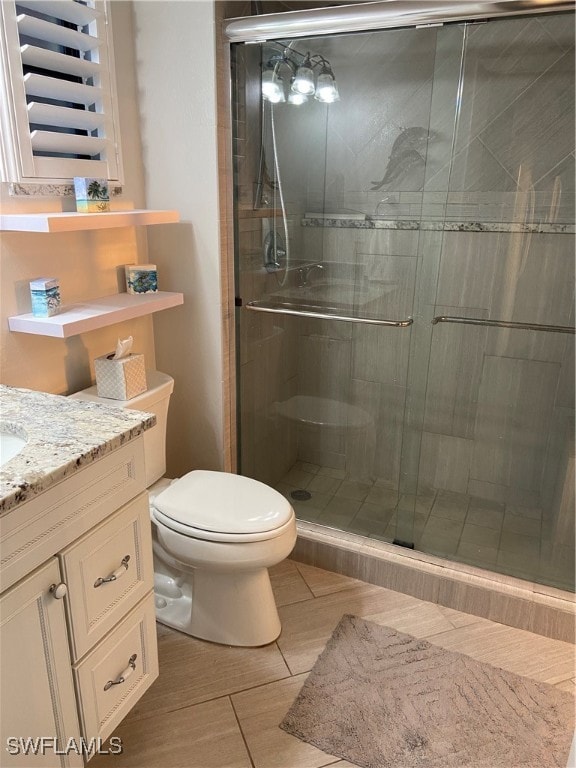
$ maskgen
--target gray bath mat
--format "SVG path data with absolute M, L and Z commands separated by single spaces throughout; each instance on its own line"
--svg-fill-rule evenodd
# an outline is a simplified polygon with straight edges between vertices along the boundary
M 366 768 L 532 768 L 566 767 L 574 725 L 574 698 L 569 693 L 474 660 L 462 654 L 445 650 L 428 642 L 347 614 L 339 623 L 280 727 L 289 733 L 331 754 Z

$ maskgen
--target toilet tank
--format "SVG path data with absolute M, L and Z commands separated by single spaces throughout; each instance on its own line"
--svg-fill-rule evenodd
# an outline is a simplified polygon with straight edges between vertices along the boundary
M 97 402 L 114 407 L 125 408 L 153 413 L 156 417 L 156 426 L 144 432 L 145 469 L 146 475 L 146 487 L 149 487 L 165 474 L 166 466 L 166 436 L 167 416 L 170 397 L 174 387 L 174 379 L 168 375 L 157 371 L 146 370 L 147 390 L 141 394 L 129 400 L 123 401 L 106 398 L 98 397 L 96 385 L 69 396 L 74 399 Z

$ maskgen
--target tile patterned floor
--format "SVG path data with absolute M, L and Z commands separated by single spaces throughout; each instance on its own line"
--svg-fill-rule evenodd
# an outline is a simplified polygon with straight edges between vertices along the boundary
M 428 640 L 449 649 L 572 692 L 576 691 L 575 646 L 502 625 L 359 581 L 288 560 L 272 570 L 272 581 L 283 627 L 282 634 L 276 642 L 258 649 L 231 648 L 199 641 L 159 625 L 160 677 L 114 734 L 123 740 L 123 755 L 97 756 L 90 761 L 90 768 L 320 768 L 355 768 L 350 763 L 329 755 L 277 728 L 343 613 L 351 613 Z
M 416 547 L 428 553 L 559 588 L 574 591 L 575 558 L 574 544 L 553 546 L 549 523 L 542 519 L 542 510 L 538 507 L 504 504 L 447 491 L 429 490 L 416 496 L 400 495 L 394 490 L 383 485 L 351 480 L 343 470 L 336 470 L 304 462 L 297 462 L 276 487 L 291 501 L 299 518 L 369 537 L 391 541 L 397 537 L 397 523 L 403 512 L 414 513 L 414 528 L 413 537 Z M 290 494 L 298 488 L 311 492 L 311 499 L 304 501 L 294 500 Z M 404 539 L 406 534 L 398 532 L 398 537 Z

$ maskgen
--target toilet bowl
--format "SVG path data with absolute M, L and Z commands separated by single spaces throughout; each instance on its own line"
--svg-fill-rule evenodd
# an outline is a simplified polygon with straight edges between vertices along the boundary
M 160 620 L 195 637 L 231 645 L 256 646 L 271 642 L 279 636 L 281 628 L 267 568 L 280 562 L 289 555 L 296 541 L 296 527 L 294 513 L 288 501 L 276 491 L 255 480 L 227 473 L 196 470 L 175 481 L 154 498 L 151 509 L 155 530 L 156 555 L 165 565 L 164 573 L 156 578 L 156 600 L 157 614 Z
M 175 480 L 165 479 L 165 440 L 167 405 L 174 384 L 170 376 L 150 371 L 147 375 L 148 391 L 126 402 L 98 398 L 95 386 L 70 397 L 156 413 L 157 425 L 144 433 L 145 445 L 146 478 L 149 492 L 153 539 L 156 616 L 158 621 L 195 637 L 214 642 L 237 646 L 260 646 L 274 641 L 280 633 L 281 627 L 267 568 L 279 563 L 289 555 L 296 542 L 296 523 L 294 511 L 285 497 L 259 481 L 225 472 L 195 470 Z

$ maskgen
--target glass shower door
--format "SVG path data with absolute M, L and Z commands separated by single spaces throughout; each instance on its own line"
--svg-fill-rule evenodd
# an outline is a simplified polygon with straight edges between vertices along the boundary
M 436 273 L 420 295 L 420 310 L 429 325 L 430 346 L 415 351 L 409 387 L 413 394 L 408 421 L 414 428 L 411 433 L 418 455 L 418 496 L 421 507 L 414 520 L 413 539 L 419 549 L 466 563 L 566 589 L 574 590 L 574 30 L 573 15 L 548 15 L 470 25 L 465 32 L 459 93 L 459 109 L 450 160 L 445 170 L 447 201 L 440 231 L 429 234 L 437 257 Z M 403 456 L 407 474 L 415 467 L 412 454 Z M 425 498 L 431 503 L 430 510 L 422 508 Z
M 401 470 L 416 285 L 421 279 L 423 186 L 432 169 L 441 170 L 451 141 L 431 130 L 432 105 L 438 67 L 450 80 L 452 114 L 458 82 L 462 29 L 452 31 L 452 54 L 438 62 L 438 30 L 424 29 L 325 37 L 235 46 L 237 171 L 236 180 L 240 435 L 240 471 L 280 489 L 290 500 L 301 519 L 388 541 L 397 540 L 414 509 L 415 491 L 408 492 Z M 335 77 L 340 99 L 327 104 L 311 96 L 302 104 L 291 103 L 290 83 L 307 57 L 312 63 L 317 86 L 319 73 L 330 71 Z M 269 89 L 273 83 L 283 90 L 278 102 L 260 96 L 260 84 Z M 446 129 L 452 135 L 454 117 Z
M 392 30 L 234 46 L 235 91 L 239 471 L 278 488 L 289 498 L 301 519 L 547 584 L 573 589 L 574 559 L 574 334 L 574 129 L 573 16 L 550 14 L 437 28 Z M 324 69 L 335 77 L 340 98 L 327 104 L 310 96 L 300 104 L 293 103 L 292 81 L 309 56 L 314 82 Z M 263 98 L 261 84 L 276 88 Z

